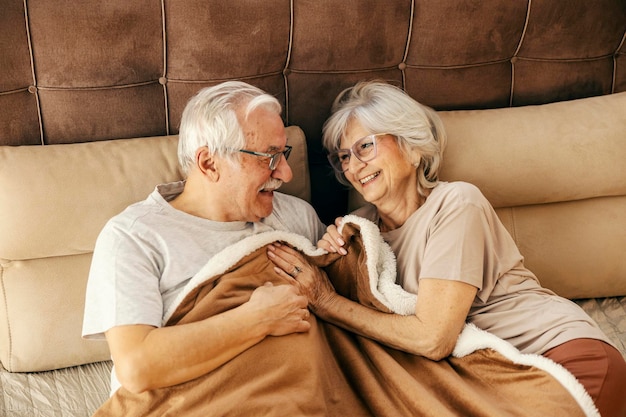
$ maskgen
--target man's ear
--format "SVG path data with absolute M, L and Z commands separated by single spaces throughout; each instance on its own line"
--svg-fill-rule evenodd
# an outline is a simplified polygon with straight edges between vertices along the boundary
M 196 152 L 195 159 L 196 165 L 201 172 L 211 180 L 216 181 L 219 179 L 219 172 L 218 165 L 213 155 L 209 151 L 207 146 L 199 148 Z

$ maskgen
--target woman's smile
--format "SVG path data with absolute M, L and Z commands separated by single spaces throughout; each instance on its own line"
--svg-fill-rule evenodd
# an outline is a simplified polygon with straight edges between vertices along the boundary
M 370 182 L 372 181 L 380 175 L 381 171 L 378 171 L 361 179 L 359 181 L 361 185 L 365 185 Z

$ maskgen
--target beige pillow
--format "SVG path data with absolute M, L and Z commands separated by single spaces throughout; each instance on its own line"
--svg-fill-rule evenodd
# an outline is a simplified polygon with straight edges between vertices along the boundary
M 156 137 L 62 145 L 19 147 L 0 147 L 0 268 L 0 361 L 7 370 L 15 372 L 48 370 L 108 359 L 109 353 L 105 342 L 86 341 L 81 338 L 85 286 L 92 253 L 96 238 L 106 221 L 132 203 L 146 198 L 156 184 L 183 179 L 176 160 L 177 136 Z M 305 138 L 301 128 L 288 127 L 288 143 L 294 147 L 289 161 L 295 179 L 281 190 L 310 200 L 310 188 Z
M 439 112 L 449 137 L 449 143 L 446 149 L 441 177 L 446 180 L 462 179 L 479 186 L 495 208 L 578 200 L 608 196 L 626 195 L 626 148 L 625 144 L 626 120 L 626 93 L 615 94 L 543 105 L 488 110 Z

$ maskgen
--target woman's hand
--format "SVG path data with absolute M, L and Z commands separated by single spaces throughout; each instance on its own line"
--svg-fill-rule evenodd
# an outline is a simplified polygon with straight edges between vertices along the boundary
M 342 217 L 337 217 L 334 225 L 330 225 L 327 227 L 327 231 L 322 238 L 317 244 L 318 248 L 321 248 L 329 252 L 338 253 L 342 255 L 346 255 L 347 253 L 346 249 L 344 248 L 345 242 L 342 237 L 338 230 L 338 227 L 342 221 Z
M 276 242 L 268 246 L 267 256 L 275 265 L 275 271 L 280 275 L 284 277 L 291 277 L 297 281 L 301 294 L 307 297 L 310 307 L 314 311 L 320 306 L 330 301 L 336 293 L 325 272 L 318 267 L 309 263 L 299 252 L 285 245 Z

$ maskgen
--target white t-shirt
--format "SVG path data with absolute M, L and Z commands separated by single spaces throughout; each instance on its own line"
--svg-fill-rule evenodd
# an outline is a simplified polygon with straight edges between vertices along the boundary
M 104 332 L 113 327 L 121 325 L 141 324 L 161 327 L 163 316 L 185 285 L 207 262 L 211 257 L 225 248 L 249 236 L 267 231 L 278 230 L 289 231 L 307 237 L 315 244 L 325 233 L 325 227 L 309 203 L 292 196 L 274 192 L 273 213 L 259 222 L 215 222 L 191 215 L 174 208 L 168 203 L 182 192 L 185 184 L 181 182 L 158 185 L 146 200 L 132 205 L 107 223 L 97 239 L 88 280 L 82 334 L 86 339 L 104 339 Z M 111 395 L 120 387 L 113 367 L 111 374 Z
M 594 338 L 613 344 L 591 318 L 578 305 L 540 286 L 538 279 L 523 265 L 523 258 L 514 241 L 489 203 L 476 186 L 462 182 L 442 182 L 434 188 L 424 204 L 406 220 L 400 228 L 382 234 L 385 240 L 389 243 L 397 258 L 398 284 L 411 293 L 418 294 L 420 278 L 436 278 L 465 282 L 477 288 L 478 292 L 468 315 L 467 321 L 508 341 L 525 353 L 542 353 L 567 341 L 578 338 Z M 378 215 L 374 206 L 368 204 L 354 213 L 378 223 Z
M 271 230 L 284 230 L 305 236 L 315 244 L 325 232 L 325 227 L 313 209 L 306 201 L 275 191 L 272 214 L 259 222 L 215 222 L 188 214 L 172 207 L 168 202 L 182 192 L 184 182 L 158 185 L 146 200 L 132 205 L 107 223 L 97 239 L 88 280 L 83 327 L 83 337 L 93 339 L 104 338 L 104 332 L 114 326 L 136 324 L 142 324 L 161 327 L 164 314 L 188 281 L 204 266 L 211 257 L 228 246 L 252 235 Z

